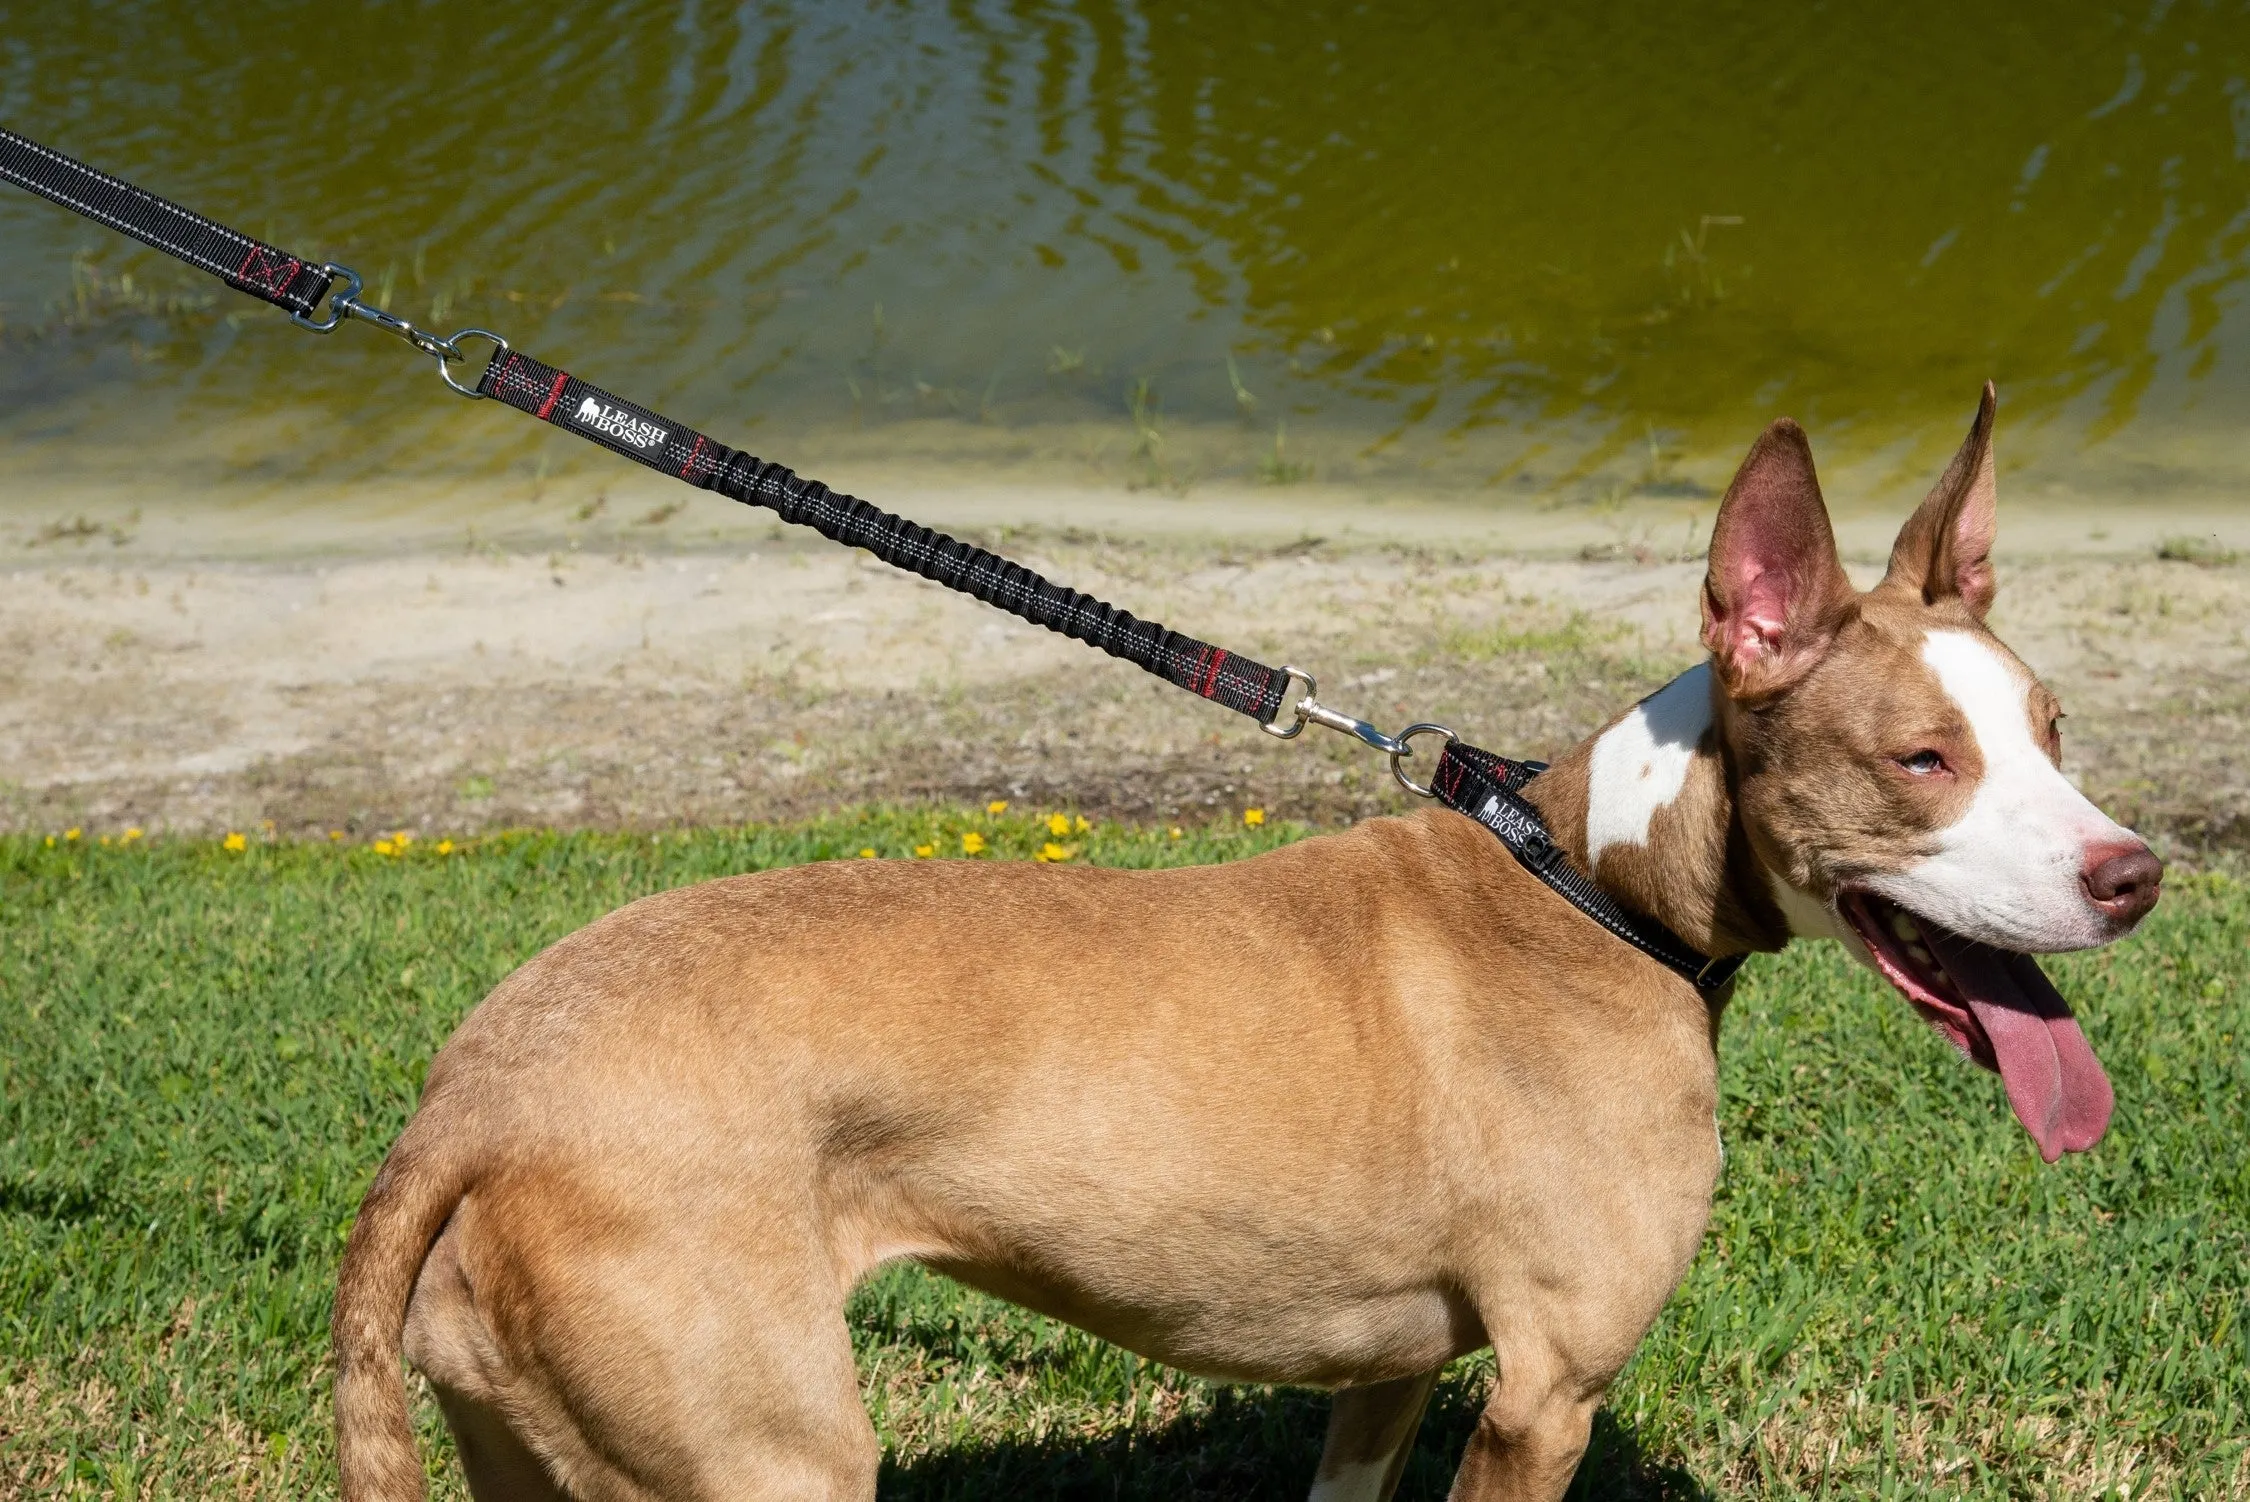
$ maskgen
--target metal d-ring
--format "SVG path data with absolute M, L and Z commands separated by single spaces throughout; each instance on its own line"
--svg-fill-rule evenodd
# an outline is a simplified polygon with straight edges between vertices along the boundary
M 467 356 L 458 348 L 458 342 L 464 339 L 479 338 L 491 341 L 494 346 L 493 354 L 488 358 L 487 366 L 508 353 L 511 348 L 508 340 L 494 332 L 480 328 L 466 328 L 456 332 L 443 342 L 451 353 L 437 353 L 439 373 L 447 385 L 458 394 L 473 399 L 484 399 L 486 394 L 472 386 L 463 386 L 451 376 L 448 361 L 455 358 L 466 360 Z
M 364 285 L 359 275 L 352 269 L 325 262 L 319 269 L 331 277 L 331 288 L 337 280 L 348 284 L 340 291 L 332 291 L 329 300 L 329 311 L 326 321 L 315 321 L 303 313 L 291 312 L 292 321 L 311 331 L 324 334 L 332 332 L 351 316 L 358 295 Z
M 1280 670 L 1284 675 L 1283 707 L 1294 711 L 1294 720 L 1286 729 L 1277 728 L 1279 721 L 1262 722 L 1261 727 L 1268 734 L 1284 740 L 1294 739 L 1304 731 L 1317 694 L 1317 682 L 1312 674 L 1296 667 L 1285 665 Z M 1304 694 L 1292 705 L 1289 701 L 1288 683 L 1301 679 L 1305 686 Z
M 1421 797 L 1432 798 L 1437 796 L 1434 788 L 1417 784 L 1408 777 L 1403 768 L 1403 759 L 1412 755 L 1411 742 L 1418 735 L 1435 734 L 1444 736 L 1448 745 L 1458 739 L 1457 733 L 1447 727 L 1430 723 L 1416 723 L 1405 728 L 1396 736 L 1397 748 L 1390 753 L 1390 765 L 1394 777 L 1404 789 Z

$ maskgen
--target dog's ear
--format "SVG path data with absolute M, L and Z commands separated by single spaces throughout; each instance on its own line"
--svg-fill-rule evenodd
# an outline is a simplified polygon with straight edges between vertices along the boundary
M 1728 694 L 1739 701 L 1758 702 L 1786 690 L 1814 665 L 1831 642 L 1854 592 L 1842 569 L 1807 438 L 1796 422 L 1781 418 L 1758 438 L 1727 490 L 1714 526 L 1702 603 L 1702 637 Z
M 1988 380 L 1969 433 L 1940 480 L 1904 526 L 1894 545 L 1883 587 L 1918 595 L 1925 604 L 1956 596 L 1981 620 L 1988 612 L 1997 587 L 1990 557 L 1996 534 L 1996 489 L 1992 439 L 1996 402 L 1995 387 Z

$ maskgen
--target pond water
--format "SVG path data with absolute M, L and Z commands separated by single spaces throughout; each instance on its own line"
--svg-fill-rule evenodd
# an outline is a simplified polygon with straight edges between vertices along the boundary
M 0 122 L 288 248 L 359 268 L 374 299 L 420 321 L 499 328 L 526 350 L 779 460 L 865 449 L 953 466 L 1195 485 L 1312 479 L 1382 491 L 1424 485 L 1477 497 L 1709 494 L 1764 420 L 1786 411 L 1808 422 L 1825 457 L 1920 480 L 1956 439 L 1984 377 L 2000 380 L 2009 464 L 2058 494 L 2231 497 L 2250 472 L 2250 16 L 2244 0 L 2093 6 L 1619 4 L 1594 8 L 1421 3 L 621 5 L 558 7 L 121 4 L 11 6 L 0 36 Z M 153 465 L 182 487 L 604 463 L 526 425 L 448 397 L 403 347 L 360 327 L 319 342 L 270 312 L 26 195 L 0 189 L 0 463 L 22 475 Z

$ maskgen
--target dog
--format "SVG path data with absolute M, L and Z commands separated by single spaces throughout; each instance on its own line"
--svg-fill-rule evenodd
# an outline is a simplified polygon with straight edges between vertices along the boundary
M 1433 807 L 1219 866 L 1149 872 L 977 863 L 834 862 L 715 881 L 642 899 L 560 941 L 497 985 L 442 1049 L 349 1234 L 334 1311 L 338 1456 L 347 1502 L 421 1497 L 401 1354 L 434 1385 L 476 1498 L 861 1500 L 875 1496 L 880 1446 L 859 1398 L 845 1299 L 872 1269 L 905 1258 L 1179 1368 L 1214 1378 L 1335 1388 L 1313 1502 L 1380 1502 L 1392 1495 L 1441 1366 L 1489 1344 L 1498 1371 L 1451 1490 L 1460 1502 L 1560 1498 L 1580 1461 L 1596 1406 L 1680 1279 L 1704 1232 L 1719 1166 L 1716 1047 L 1723 1004 L 1590 922 L 1468 817 Z M 1864 594 L 1842 569 L 1805 434 L 1784 418 L 1757 439 L 1720 505 L 1701 602 L 1706 659 L 1560 759 L 1526 791 L 1574 862 L 1613 895 L 1716 957 L 1838 939 L 1971 1059 L 1996 1073 L 2044 1159 L 2094 1145 L 2114 1103 L 2102 1066 L 2030 954 L 2098 946 L 2129 932 L 2159 898 L 2161 862 L 2062 777 L 2056 698 L 1985 626 L 1995 587 L 1991 386 L 1964 443 Z

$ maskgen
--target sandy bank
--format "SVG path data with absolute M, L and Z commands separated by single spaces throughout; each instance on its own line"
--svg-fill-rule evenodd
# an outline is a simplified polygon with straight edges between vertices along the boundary
M 531 507 L 516 526 L 487 509 L 479 532 L 440 527 L 430 502 L 371 494 L 324 532 L 243 509 L 222 520 L 101 518 L 114 497 L 81 497 L 88 527 L 55 527 L 56 507 L 12 505 L 13 543 L 0 558 L 0 821 L 16 829 L 88 827 L 469 830 L 522 823 L 642 826 L 791 816 L 838 801 L 1010 797 L 1141 819 L 1228 816 L 1247 804 L 1326 822 L 1403 806 L 1379 760 L 1327 736 L 1284 745 L 1123 665 L 860 556 L 704 498 L 667 517 L 622 486 L 588 515 Z M 1320 673 L 1326 699 L 1385 723 L 1437 718 L 1483 743 L 1531 754 L 1557 750 L 1692 658 L 1697 566 L 1676 557 L 1691 534 L 1552 510 L 1535 540 L 1489 516 L 1480 527 L 1430 525 L 1433 507 L 1355 509 L 1321 496 L 1205 502 L 1190 525 L 1124 491 L 1061 511 L 1071 526 L 1035 525 L 1009 497 L 908 489 L 899 508 L 1000 542 L 1030 565 L 1183 630 Z M 2158 561 L 2152 541 L 2196 520 L 2154 513 L 2095 526 L 2012 516 L 1997 624 L 2065 697 L 2070 768 L 2098 797 L 2183 848 L 2249 843 L 2250 568 Z M 1869 577 L 1892 517 L 1846 523 L 1847 549 Z

